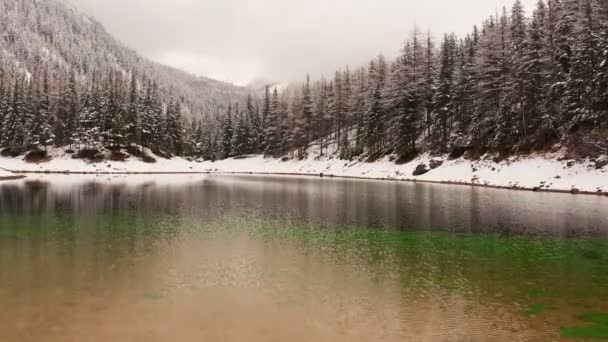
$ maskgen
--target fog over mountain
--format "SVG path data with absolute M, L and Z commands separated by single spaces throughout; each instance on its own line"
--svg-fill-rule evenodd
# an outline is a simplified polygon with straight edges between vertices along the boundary
M 308 71 L 313 78 L 332 75 L 333 71 L 347 64 L 358 67 L 380 51 L 390 57 L 397 56 L 400 47 L 416 25 L 423 31 L 432 30 L 438 43 L 445 32 L 453 32 L 461 36 L 471 31 L 473 24 L 480 24 L 489 14 L 511 6 L 512 0 L 477 0 L 457 1 L 435 0 L 334 0 L 330 1 L 320 0 L 221 0 L 72 0 L 101 22 L 119 39 L 149 58 L 197 74 L 241 84 L 260 79 L 282 81 L 301 80 Z M 534 7 L 537 0 L 524 0 L 523 4 L 529 14 Z

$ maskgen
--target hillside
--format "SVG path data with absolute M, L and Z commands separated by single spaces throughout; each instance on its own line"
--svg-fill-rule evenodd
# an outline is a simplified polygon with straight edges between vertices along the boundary
M 97 74 L 105 74 L 110 70 L 128 74 L 134 69 L 141 83 L 151 80 L 157 82 L 162 93 L 166 94 L 170 91 L 188 105 L 182 109 L 186 114 L 190 111 L 196 116 L 213 113 L 230 101 L 238 100 L 246 95 L 247 89 L 207 78 L 198 77 L 176 69 L 153 62 L 141 56 L 110 35 L 99 22 L 78 10 L 75 6 L 66 0 L 0 0 L 0 72 L 5 78 L 9 75 L 30 74 L 42 63 L 55 73 L 76 71 L 84 83 L 89 82 Z

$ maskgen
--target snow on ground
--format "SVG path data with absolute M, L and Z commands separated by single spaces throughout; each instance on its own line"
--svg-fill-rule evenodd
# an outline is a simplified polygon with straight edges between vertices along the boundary
M 22 157 L 12 158 L 0 158 L 0 176 L 8 173 L 1 168 L 18 172 L 34 172 L 111 174 L 130 173 L 243 173 L 307 175 L 363 178 L 457 183 L 529 189 L 570 191 L 574 189 L 585 192 L 597 192 L 608 193 L 608 166 L 598 170 L 590 161 L 583 162 L 559 161 L 559 153 L 512 158 L 496 164 L 489 158 L 472 161 L 462 159 L 450 160 L 425 154 L 406 164 L 398 165 L 387 158 L 371 163 L 356 161 L 346 161 L 330 157 L 319 157 L 313 153 L 306 160 L 286 160 L 266 158 L 257 155 L 214 162 L 199 162 L 178 158 L 169 160 L 158 157 L 156 163 L 146 163 L 132 156 L 125 162 L 106 161 L 93 163 L 78 159 L 73 159 L 61 149 L 55 149 L 50 152 L 51 160 L 43 163 L 26 163 Z M 421 164 L 430 165 L 431 160 L 442 160 L 444 164 L 423 175 L 413 176 L 414 170 Z

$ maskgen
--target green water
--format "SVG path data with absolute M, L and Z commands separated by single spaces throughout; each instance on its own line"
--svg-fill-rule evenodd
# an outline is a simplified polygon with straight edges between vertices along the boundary
M 602 231 L 606 202 L 582 203 L 580 227 L 566 226 L 556 232 L 515 204 L 504 210 L 524 213 L 510 218 L 490 203 L 479 202 L 477 220 L 450 207 L 451 197 L 436 197 L 433 192 L 452 192 L 456 209 L 463 206 L 462 188 L 412 188 L 407 185 L 347 182 L 331 183 L 283 179 L 213 178 L 179 183 L 148 182 L 130 187 L 121 181 L 66 184 L 14 183 L 0 187 L 0 296 L 2 341 L 122 340 L 139 341 L 169 340 L 418 341 L 591 341 L 608 338 L 608 241 Z M 435 202 L 413 201 L 381 207 L 392 202 L 389 185 L 407 193 L 423 192 L 425 199 L 445 198 Z M 438 219 L 420 219 L 415 215 L 436 204 Z M 497 203 L 506 203 L 498 191 L 474 195 L 487 196 Z M 366 203 L 371 203 L 365 216 L 349 213 Z M 533 206 L 533 194 L 525 194 L 518 205 Z M 572 198 L 555 197 L 555 204 Z M 496 216 L 483 211 L 487 204 Z M 543 196 L 541 205 L 547 205 L 549 197 Z M 570 214 L 561 219 L 575 222 Z

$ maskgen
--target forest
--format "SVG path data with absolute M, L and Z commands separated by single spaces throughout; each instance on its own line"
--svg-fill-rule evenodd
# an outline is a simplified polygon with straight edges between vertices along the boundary
M 161 155 L 176 155 L 198 159 L 215 160 L 251 154 L 263 154 L 269 157 L 305 158 L 313 149 L 320 155 L 335 153 L 342 159 L 364 158 L 371 161 L 390 154 L 404 161 L 426 151 L 458 158 L 464 156 L 474 158 L 489 152 L 499 158 L 562 147 L 580 158 L 608 153 L 608 2 L 600 0 L 541 0 L 528 16 L 519 0 L 514 5 L 491 16 L 464 37 L 446 33 L 440 40 L 415 28 L 402 47 L 400 55 L 392 60 L 379 54 L 364 67 L 339 69 L 331 78 L 305 81 L 280 90 L 268 85 L 262 95 L 252 91 L 246 100 L 237 97 L 228 105 L 197 111 L 190 99 L 159 88 L 155 79 L 134 67 L 127 72 L 107 67 L 97 70 L 51 65 L 43 58 L 35 58 L 26 71 L 2 69 L 0 76 L 0 143 L 6 155 L 17 155 L 33 149 L 44 151 L 51 146 L 68 146 L 72 151 L 133 146 L 147 147 Z

